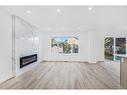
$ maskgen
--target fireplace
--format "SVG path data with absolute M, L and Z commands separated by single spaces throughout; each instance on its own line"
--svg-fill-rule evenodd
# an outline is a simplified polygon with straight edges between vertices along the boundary
M 22 68 L 27 65 L 31 64 L 37 61 L 37 54 L 32 54 L 34 55 L 31 55 L 20 57 L 20 68 Z

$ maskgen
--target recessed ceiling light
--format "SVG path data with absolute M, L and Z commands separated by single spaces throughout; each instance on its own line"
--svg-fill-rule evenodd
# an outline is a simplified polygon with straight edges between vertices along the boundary
M 61 12 L 61 9 L 57 8 L 56 10 L 57 12 Z
M 80 27 L 76 28 L 79 30 L 82 28 Z
M 92 7 L 88 7 L 88 11 L 89 9 L 90 11 L 94 8 Z
M 31 14 L 31 10 L 27 10 L 27 13 L 30 14 Z
M 62 31 L 63 30 L 66 28 L 62 27 Z
M 49 26 L 47 29 L 48 31 L 52 29 L 50 28 Z

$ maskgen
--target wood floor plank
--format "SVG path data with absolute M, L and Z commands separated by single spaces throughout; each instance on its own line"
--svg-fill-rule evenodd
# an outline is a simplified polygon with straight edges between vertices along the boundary
M 120 75 L 119 68 L 120 64 L 116 64 L 110 63 L 107 64 L 102 62 L 101 63 L 91 64 L 83 62 L 42 62 L 37 66 L 25 73 L 15 78 L 13 78 L 1 84 L 0 85 L 0 89 L 120 89 Z

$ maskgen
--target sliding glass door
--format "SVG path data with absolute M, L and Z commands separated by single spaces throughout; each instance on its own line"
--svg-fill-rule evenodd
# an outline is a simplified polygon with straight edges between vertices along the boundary
M 124 37 L 116 37 L 118 38 L 114 37 L 106 37 L 105 40 L 104 44 L 105 50 L 105 59 L 114 61 L 119 60 L 120 60 L 120 56 L 119 58 L 118 55 L 123 55 L 127 54 L 126 51 L 127 50 L 126 47 L 126 38 Z
M 126 53 L 126 38 L 116 38 L 115 51 L 116 57 L 115 55 L 115 60 L 120 60 L 120 57 L 116 55 L 125 55 Z
M 106 37 L 105 40 L 104 44 L 105 46 L 104 45 L 105 49 L 105 59 L 112 60 L 114 60 L 114 38 L 112 37 Z
M 116 50 L 116 54 L 126 54 L 126 38 L 116 38 L 116 47 L 115 45 Z

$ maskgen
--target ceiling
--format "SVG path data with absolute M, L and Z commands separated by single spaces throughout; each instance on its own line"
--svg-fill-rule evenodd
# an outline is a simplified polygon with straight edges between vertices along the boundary
M 12 14 L 14 14 L 23 18 L 23 19 L 36 26 L 40 29 L 46 31 L 51 30 L 72 31 L 76 30 L 85 31 L 110 31 L 123 30 L 127 30 L 127 6 L 113 6 L 115 7 L 109 6 L 94 6 L 90 7 L 86 6 L 4 6 L 3 9 Z

